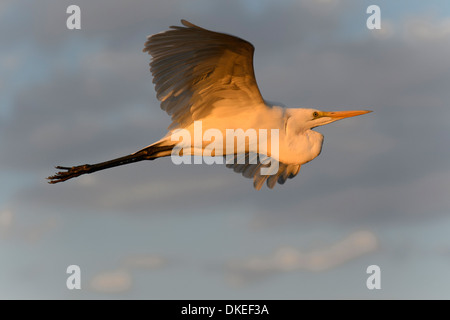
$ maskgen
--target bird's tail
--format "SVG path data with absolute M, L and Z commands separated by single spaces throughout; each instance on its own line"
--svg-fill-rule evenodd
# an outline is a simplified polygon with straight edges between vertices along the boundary
M 174 145 L 167 145 L 160 142 L 156 143 L 136 152 L 132 154 L 96 164 L 86 164 L 78 166 L 70 167 L 56 166 L 55 169 L 66 170 L 58 172 L 54 175 L 47 178 L 49 183 L 53 184 L 61 182 L 86 174 L 114 167 L 145 160 L 154 160 L 158 158 L 171 155 Z

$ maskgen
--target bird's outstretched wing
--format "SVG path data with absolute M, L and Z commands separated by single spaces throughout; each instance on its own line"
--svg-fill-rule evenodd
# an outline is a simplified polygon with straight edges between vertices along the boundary
M 270 157 L 261 163 L 260 158 L 256 153 L 247 153 L 243 154 L 235 155 L 234 158 L 227 162 L 226 166 L 233 169 L 234 172 L 241 173 L 245 178 L 253 178 L 254 189 L 260 190 L 265 181 L 270 189 L 273 189 L 277 182 L 280 184 L 284 184 L 288 178 L 291 179 L 297 175 L 302 165 L 278 163 L 278 171 L 271 175 L 261 175 L 261 168 L 270 166 L 267 160 L 276 161 Z
M 161 102 L 161 108 L 171 115 L 173 121 L 169 129 L 185 126 L 208 115 L 215 108 L 225 108 L 230 110 L 220 110 L 231 114 L 235 114 L 245 108 L 266 107 L 256 82 L 253 66 L 253 58 L 254 48 L 252 44 L 242 39 L 233 36 L 204 29 L 184 20 L 180 20 L 185 27 L 171 26 L 170 30 L 150 36 L 145 44 L 144 52 L 148 52 L 152 57 L 150 67 L 158 98 Z

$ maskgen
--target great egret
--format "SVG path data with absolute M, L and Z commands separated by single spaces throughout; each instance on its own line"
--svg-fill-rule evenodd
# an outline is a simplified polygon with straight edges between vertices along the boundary
M 269 188 L 273 188 L 277 182 L 282 184 L 288 179 L 296 176 L 302 164 L 309 162 L 320 154 L 324 135 L 310 129 L 345 118 L 370 113 L 366 110 L 329 112 L 312 109 L 294 108 L 286 108 L 268 103 L 261 95 L 256 82 L 253 66 L 254 46 L 248 42 L 237 37 L 204 29 L 184 20 L 180 20 L 185 27 L 172 26 L 170 30 L 149 36 L 143 51 L 153 56 L 150 64 L 156 91 L 162 107 L 173 119 L 166 136 L 145 148 L 132 154 L 105 162 L 71 167 L 56 166 L 63 171 L 47 178 L 51 184 L 58 183 L 88 173 L 144 160 L 152 160 L 170 155 L 179 139 L 173 139 L 174 133 L 182 128 L 195 135 L 195 121 L 201 120 L 203 130 L 216 129 L 226 137 L 226 129 L 278 129 L 278 138 L 279 152 L 277 157 L 247 142 L 233 149 L 232 153 L 236 158 L 243 155 L 247 162 L 243 163 L 228 163 L 227 166 L 249 178 L 253 178 L 255 188 L 259 190 L 266 180 Z M 263 175 L 260 170 L 267 165 L 258 159 L 257 163 L 248 161 L 252 154 L 263 154 L 273 158 L 279 163 L 278 170 L 272 174 Z M 191 155 L 203 155 L 206 145 L 204 141 L 199 148 L 193 141 L 189 141 Z M 224 156 L 228 153 L 224 146 L 221 150 L 215 150 L 214 156 Z

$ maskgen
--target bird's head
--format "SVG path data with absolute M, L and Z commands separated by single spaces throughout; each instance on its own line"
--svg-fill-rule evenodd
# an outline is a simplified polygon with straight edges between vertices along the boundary
M 328 124 L 341 119 L 352 117 L 365 114 L 372 112 L 373 111 L 365 110 L 339 111 L 324 111 L 313 109 L 308 109 L 300 108 L 298 109 L 289 109 L 292 111 L 290 116 L 295 124 L 299 131 L 311 129 L 320 126 Z

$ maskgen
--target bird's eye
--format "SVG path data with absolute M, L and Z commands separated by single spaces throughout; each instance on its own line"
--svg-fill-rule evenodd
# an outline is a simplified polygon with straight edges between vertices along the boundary
M 314 113 L 313 111 L 313 117 L 316 118 L 320 115 L 319 114 L 316 110 Z

